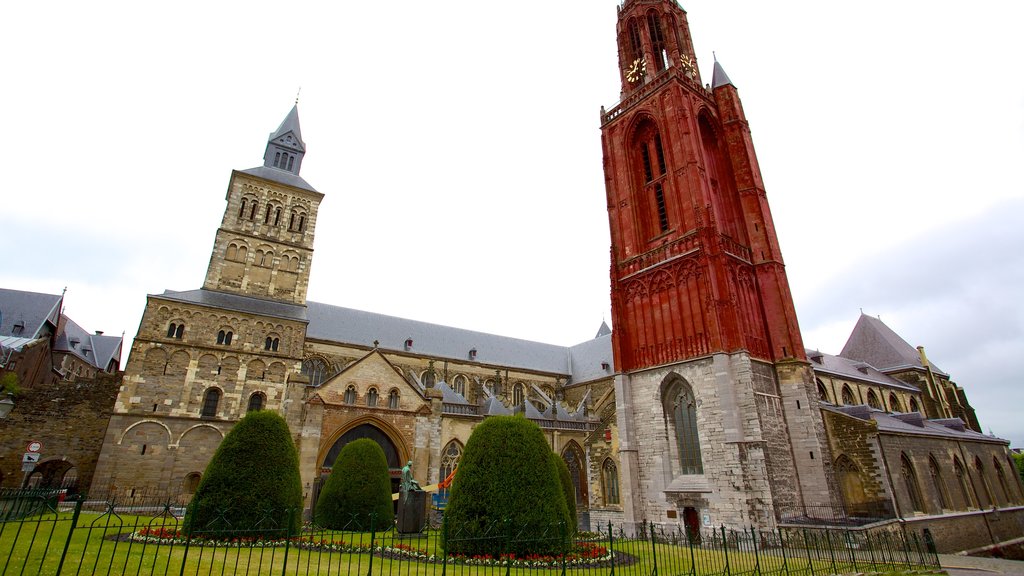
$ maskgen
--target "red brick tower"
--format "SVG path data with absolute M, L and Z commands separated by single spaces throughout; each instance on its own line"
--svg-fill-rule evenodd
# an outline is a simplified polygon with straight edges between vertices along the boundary
M 780 518 L 803 514 L 808 506 L 829 505 L 833 500 L 824 430 L 775 231 L 749 129 L 736 88 L 716 61 L 711 86 L 703 84 L 695 59 L 686 13 L 675 0 L 625 0 L 618 10 L 617 34 L 622 92 L 620 104 L 602 114 L 602 134 L 611 240 L 611 287 L 621 465 L 630 496 L 624 504 L 625 518 L 712 518 L 712 523 L 773 525 Z

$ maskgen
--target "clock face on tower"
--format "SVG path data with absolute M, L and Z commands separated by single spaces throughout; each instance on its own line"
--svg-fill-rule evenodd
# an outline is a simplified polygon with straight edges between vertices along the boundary
M 625 71 L 626 78 L 630 83 L 635 83 L 641 80 L 646 74 L 646 62 L 645 58 L 640 58 L 633 61 L 631 65 Z

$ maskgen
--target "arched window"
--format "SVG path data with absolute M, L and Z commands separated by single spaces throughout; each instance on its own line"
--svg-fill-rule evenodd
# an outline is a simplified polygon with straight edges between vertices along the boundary
M 349 385 L 346 389 L 344 395 L 344 403 L 349 404 L 355 404 L 356 400 L 356 390 L 354 385 Z
M 240 209 L 238 216 L 239 218 L 243 218 L 245 216 L 247 207 L 247 199 L 242 197 Z
M 466 396 L 466 382 L 467 380 L 465 376 L 460 374 L 455 376 L 452 387 L 454 391 L 465 398 Z
M 844 454 L 837 459 L 835 467 L 836 475 L 840 485 L 845 506 L 847 512 L 852 514 L 856 513 L 858 506 L 865 503 L 867 499 L 864 489 L 859 467 L 847 456 Z
M 274 167 L 280 167 L 281 161 L 281 156 L 282 156 L 281 152 L 276 152 L 275 157 L 274 163 Z
M 439 480 L 443 481 L 455 470 L 461 458 L 463 449 L 461 444 L 457 440 L 452 440 L 446 445 L 441 454 L 439 470 Z
M 217 345 L 223 345 L 228 346 L 231 344 L 233 336 L 233 332 L 229 330 L 228 331 L 220 330 L 217 337 Z
M 671 228 L 665 190 L 667 169 L 666 158 L 659 131 L 653 121 L 645 120 L 636 129 L 633 145 L 635 161 L 638 166 L 638 171 L 641 181 L 639 185 L 643 190 L 642 200 L 648 208 L 643 213 L 647 236 L 652 237 L 665 233 Z
M 819 399 L 824 402 L 831 403 L 826 387 L 820 379 L 816 379 L 817 386 Z
M 311 358 L 303 362 L 301 371 L 309 380 L 309 386 L 319 387 L 324 381 L 327 369 L 325 362 L 318 358 Z
M 648 29 L 652 45 L 652 52 L 654 56 L 656 71 L 660 72 L 666 69 L 668 65 L 668 55 L 660 19 L 656 12 L 652 11 L 648 14 Z
M 1001 489 L 1004 503 L 1009 504 L 1012 499 L 1009 487 L 1001 464 L 997 458 L 993 456 L 994 467 L 999 485 Z
M 954 456 L 954 470 L 961 499 L 965 509 L 969 509 L 974 508 L 974 502 L 969 488 L 965 470 L 959 459 Z
M 523 404 L 525 399 L 524 385 L 517 382 L 513 387 L 513 403 L 515 406 L 519 406 Z
M 918 512 L 924 512 L 923 504 L 921 494 L 917 477 L 912 464 L 906 454 L 901 454 L 901 474 L 905 488 L 908 494 L 909 503 L 913 511 Z
M 166 336 L 168 338 L 174 338 L 176 333 L 177 325 L 176 323 L 171 323 L 168 328 Z
M 667 389 L 663 398 L 665 416 L 669 420 L 677 449 L 681 474 L 704 474 L 700 449 L 696 408 L 697 404 L 691 388 L 681 378 L 677 378 Z
M 264 349 L 267 351 L 278 351 L 279 345 L 279 338 L 268 336 L 265 340 L 265 345 Z
M 217 388 L 209 388 L 206 392 L 203 401 L 201 412 L 201 417 L 206 418 L 211 418 L 216 417 L 220 398 L 221 396 L 221 391 Z
M 378 403 L 378 392 L 376 388 L 370 388 L 367 393 L 366 398 L 366 403 L 368 407 L 376 407 Z
M 264 224 L 268 224 L 269 223 L 272 212 L 272 205 L 268 204 L 266 208 L 265 214 L 264 217 Z
M 852 391 L 848 385 L 844 385 L 842 389 L 842 404 L 847 406 L 856 404 L 856 402 Z
M 627 26 L 629 43 L 627 45 L 629 49 L 628 56 L 628 63 L 631 64 L 644 56 L 643 51 L 641 35 L 639 25 L 637 21 L 634 19 L 629 21 Z
M 566 464 L 575 490 L 577 507 L 578 508 L 586 503 L 587 496 L 586 492 L 587 484 L 585 473 L 585 462 L 582 451 L 576 443 L 570 442 L 568 446 L 563 450 L 562 457 Z
M 187 494 L 193 494 L 197 491 L 201 478 L 201 474 L 197 472 L 192 472 L 185 476 L 182 487 L 184 492 Z
M 436 377 L 433 370 L 426 370 L 421 375 L 421 382 L 425 388 L 431 388 L 435 386 L 436 381 Z
M 614 462 L 611 458 L 607 458 L 602 467 L 602 489 L 604 497 L 604 503 L 606 506 L 611 505 L 616 505 L 620 504 L 619 483 L 617 468 Z
M 915 397 L 911 397 L 909 401 L 909 406 L 910 412 L 920 412 L 920 409 L 917 401 Z
M 941 476 L 941 472 L 933 456 L 929 456 L 929 472 L 934 489 L 939 498 L 940 507 L 943 509 L 950 509 L 951 507 L 948 494 L 945 483 Z
M 275 213 L 273 225 L 278 226 L 280 221 L 281 213 L 282 212 L 281 208 L 275 208 Z
M 877 396 L 873 390 L 869 390 L 867 394 L 867 402 L 869 407 L 876 409 L 881 409 L 881 406 Z
M 976 456 L 974 464 L 982 489 L 982 493 L 980 496 L 984 497 L 985 501 L 979 503 L 980 507 L 987 508 L 995 504 L 990 486 L 984 470 L 983 464 L 980 458 Z
M 247 409 L 247 413 L 262 410 L 265 404 L 265 395 L 260 392 L 256 392 L 251 394 L 249 400 Z
M 895 393 L 891 393 L 889 400 L 890 407 L 890 411 L 902 413 L 903 412 L 902 405 L 899 400 Z
M 397 389 L 392 389 L 389 393 L 388 404 L 388 408 L 393 409 L 398 409 L 400 406 L 400 400 L 399 393 Z
M 249 218 L 251 220 L 255 220 L 256 215 L 258 207 L 258 202 L 254 200 L 253 199 L 252 204 L 250 209 Z

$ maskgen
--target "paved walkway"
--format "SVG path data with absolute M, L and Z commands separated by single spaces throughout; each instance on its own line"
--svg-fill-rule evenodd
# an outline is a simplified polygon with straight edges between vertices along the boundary
M 1008 575 L 1019 575 L 1024 576 L 1024 562 L 1018 561 L 955 555 L 939 555 L 940 565 L 947 571 L 950 576 L 993 576 L 1001 574 Z

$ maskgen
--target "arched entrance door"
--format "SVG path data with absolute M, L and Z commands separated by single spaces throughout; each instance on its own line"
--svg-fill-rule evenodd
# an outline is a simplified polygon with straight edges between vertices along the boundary
M 391 479 L 391 487 L 393 493 L 398 491 L 401 477 L 401 470 L 404 464 L 401 460 L 401 455 L 398 448 L 387 434 L 372 424 L 366 423 L 355 427 L 345 433 L 334 443 L 321 464 L 320 481 L 314 495 L 314 507 L 316 497 L 319 492 L 319 487 L 327 478 L 342 448 L 349 443 L 357 439 L 368 438 L 377 443 L 382 449 L 387 460 Z

